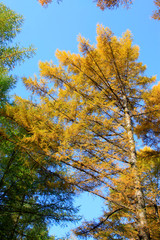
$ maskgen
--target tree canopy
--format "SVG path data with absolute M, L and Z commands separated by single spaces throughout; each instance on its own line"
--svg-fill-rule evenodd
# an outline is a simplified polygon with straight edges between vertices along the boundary
M 35 159 L 33 158 L 32 153 L 16 144 L 25 133 L 26 137 L 29 133 L 23 128 L 22 124 L 18 125 L 3 114 L 5 112 L 6 104 L 10 106 L 14 105 L 13 99 L 10 98 L 9 94 L 9 90 L 15 86 L 16 78 L 11 72 L 15 65 L 22 62 L 27 58 L 31 57 L 34 53 L 34 49 L 32 47 L 26 48 L 21 48 L 13 41 L 20 29 L 23 22 L 23 18 L 11 10 L 1 3 L 0 4 L 0 74 L 0 152 L 0 235 L 1 239 L 55 239 L 50 237 L 48 231 L 48 224 L 77 220 L 75 215 L 76 209 L 73 208 L 72 199 L 74 194 L 71 186 L 66 184 L 59 176 L 58 174 L 67 175 L 67 169 L 59 167 L 56 174 L 54 173 L 55 169 L 55 164 L 51 162 L 50 158 L 42 155 Z M 38 151 L 37 147 L 35 146 L 34 151 Z M 47 161 L 46 165 L 43 161 Z M 13 141 L 15 137 L 16 142 Z M 39 148 L 39 154 L 41 152 Z
M 160 234 L 158 229 L 159 209 L 159 181 L 158 177 L 159 167 L 159 149 L 153 141 L 151 149 L 145 148 L 137 151 L 137 144 L 136 135 L 145 140 L 148 133 L 143 120 L 153 117 L 153 123 L 159 115 L 158 107 L 159 101 L 158 94 L 159 84 L 150 91 L 154 94 L 148 94 L 149 86 L 155 81 L 155 77 L 149 77 L 145 76 L 146 65 L 138 61 L 139 53 L 139 47 L 132 45 L 132 34 L 128 30 L 121 38 L 117 38 L 110 29 L 97 25 L 97 45 L 91 45 L 88 40 L 79 35 L 79 48 L 80 54 L 72 54 L 68 52 L 58 50 L 56 54 L 59 61 L 59 67 L 50 62 L 40 62 L 40 79 L 24 78 L 24 83 L 31 93 L 40 99 L 39 103 L 16 97 L 14 106 L 8 105 L 3 115 L 25 129 L 27 133 L 22 135 L 20 141 L 13 132 L 12 140 L 16 146 L 30 153 L 32 158 L 36 159 L 36 163 L 45 166 L 54 165 L 54 175 L 79 191 L 87 191 L 104 199 L 106 203 L 106 208 L 99 223 L 94 222 L 86 223 L 75 231 L 78 236 L 92 236 L 96 239 L 141 239 L 146 240 L 153 239 L 158 240 Z M 59 172 L 61 165 L 70 171 L 68 176 Z M 158 114 L 147 107 L 152 103 Z M 155 128 L 153 127 L 153 136 L 157 139 Z M 148 167 L 146 163 L 151 161 L 152 165 Z M 148 145 L 152 143 L 148 137 Z M 4 129 L 2 134 L 6 134 Z
M 10 71 L 14 68 L 17 63 L 19 63 L 23 62 L 25 58 L 29 58 L 32 56 L 34 52 L 32 47 L 26 48 L 20 48 L 18 44 L 14 44 L 12 43 L 16 35 L 20 30 L 23 20 L 22 16 L 17 14 L 13 11 L 6 7 L 4 4 L 0 3 L 0 56 L 0 86 L 1 84 L 0 93 L 0 101 L 4 101 L 7 96 L 7 91 L 13 87 L 15 83 L 16 80 L 14 76 L 13 76 L 8 72 Z
M 97 3 L 97 7 L 98 7 L 102 10 L 109 9 L 113 9 L 117 8 L 121 6 L 123 6 L 127 8 L 131 6 L 133 4 L 133 0 L 95 0 L 93 1 Z M 154 3 L 156 7 L 156 10 L 153 11 L 152 17 L 157 20 L 160 20 L 160 0 L 154 0 Z M 47 5 L 53 1 L 54 0 L 38 0 L 41 5 L 44 6 L 49 6 Z M 58 2 L 56 3 L 60 3 L 63 0 L 55 0 Z
M 129 6 L 131 3 L 132 5 L 132 0 L 95 0 L 96 3 L 97 1 L 97 6 L 100 7 L 101 10 L 104 10 L 106 8 L 116 8 L 120 6 L 120 5 Z M 54 0 L 38 0 L 39 2 L 42 6 L 46 6 Z M 57 0 L 58 3 L 62 1 L 63 0 Z
M 50 240 L 56 238 L 49 235 L 48 225 L 58 224 L 78 221 L 77 210 L 73 204 L 74 195 L 80 192 L 88 192 L 103 199 L 105 203 L 103 214 L 98 219 L 84 222 L 74 230 L 75 236 L 85 238 L 91 237 L 95 239 L 160 240 L 160 187 L 160 147 L 159 143 L 160 125 L 160 83 L 154 85 L 156 77 L 148 77 L 145 72 L 146 66 L 139 59 L 139 47 L 133 44 L 133 37 L 130 31 L 126 31 L 120 38 L 116 37 L 111 30 L 101 25 L 97 25 L 97 43 L 93 45 L 83 37 L 79 36 L 79 54 L 57 50 L 56 55 L 59 62 L 58 66 L 51 62 L 39 62 L 40 73 L 38 77 L 23 78 L 24 85 L 31 93 L 31 97 L 27 100 L 17 96 L 14 100 L 10 98 L 9 92 L 15 85 L 17 78 L 11 73 L 15 66 L 33 55 L 34 51 L 32 47 L 24 48 L 15 43 L 14 39 L 21 28 L 24 18 L 0 3 L 0 236 L 4 239 L 21 239 Z M 97 5 L 101 10 L 117 8 L 121 6 L 129 7 L 133 0 L 96 0 Z M 154 19 L 160 20 L 160 0 L 154 0 L 157 9 L 153 14 Z M 38 0 L 42 6 L 47 6 L 53 0 Z

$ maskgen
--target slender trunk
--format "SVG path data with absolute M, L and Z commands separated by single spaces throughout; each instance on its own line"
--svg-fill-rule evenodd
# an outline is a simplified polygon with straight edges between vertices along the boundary
M 138 228 L 138 236 L 140 240 L 151 240 L 148 226 L 147 221 L 145 206 L 145 203 L 141 186 L 141 184 L 138 172 L 137 163 L 137 158 L 136 154 L 134 138 L 133 133 L 131 118 L 129 111 L 126 97 L 124 95 L 125 118 L 126 126 L 128 135 L 130 152 L 130 161 L 131 167 L 133 170 L 135 174 L 134 185 L 135 183 L 135 192 L 136 208 L 136 212 Z

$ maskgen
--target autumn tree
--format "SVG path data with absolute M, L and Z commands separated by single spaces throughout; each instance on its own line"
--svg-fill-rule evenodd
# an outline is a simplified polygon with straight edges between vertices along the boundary
M 128 5 L 132 4 L 132 0 L 95 0 L 96 3 L 97 1 L 97 6 L 100 7 L 101 10 L 103 10 L 107 8 L 111 9 L 119 7 L 121 5 L 126 6 L 130 6 Z M 38 0 L 39 2 L 42 6 L 46 6 L 54 0 Z M 58 3 L 62 1 L 63 0 L 57 0 Z
M 143 108 L 141 108 L 141 116 L 136 119 L 138 123 L 134 129 L 137 136 L 142 139 L 143 143 L 149 147 L 145 146 L 144 148 L 137 152 L 137 164 L 140 175 L 141 186 L 143 190 L 143 194 L 145 199 L 147 219 L 151 235 L 151 239 L 159 240 L 160 236 L 160 185 L 159 187 L 160 179 L 160 159 L 159 142 L 160 131 L 159 127 L 160 115 L 160 82 L 150 90 L 146 91 L 143 95 Z M 110 203 L 108 206 L 108 211 L 101 217 L 96 221 L 85 222 L 84 224 L 75 230 L 76 234 L 84 237 L 88 236 L 92 236 L 96 239 L 111 239 L 119 237 L 118 239 L 123 239 L 124 234 L 127 239 L 130 239 L 130 236 L 134 236 L 135 229 L 136 223 L 128 212 L 122 210 L 120 211 L 116 211 L 111 207 L 114 206 Z M 123 183 L 124 187 L 123 192 L 129 191 L 127 184 L 128 185 L 132 186 L 133 182 L 131 176 L 131 174 L 126 180 L 126 175 L 124 176 L 121 174 L 117 180 L 117 187 Z M 114 191 L 111 189 L 110 193 L 115 199 L 119 197 L 119 193 Z M 114 233 L 113 230 L 113 225 L 114 227 Z M 129 196 L 132 198 L 132 195 Z
M 160 97 L 159 99 L 160 93 L 160 83 L 159 83 L 152 88 L 152 89 L 147 91 L 143 96 L 144 101 L 145 103 L 144 112 L 145 114 L 139 119 L 139 123 L 136 127 L 136 134 L 143 139 L 144 143 L 147 145 L 148 145 L 156 150 L 158 147 L 159 149 L 160 135 L 160 111 L 159 113 L 160 105 Z
M 46 159 L 51 171 L 47 171 L 48 165 L 41 166 L 40 162 L 44 162 L 47 156 L 42 156 L 35 160 L 32 156 L 32 153 L 20 148 L 13 140 L 20 141 L 21 135 L 28 134 L 26 130 L 22 127 L 17 125 L 9 119 L 1 114 L 0 119 L 0 235 L 1 239 L 47 239 L 55 239 L 50 237 L 48 231 L 48 224 L 53 223 L 72 221 L 75 219 L 75 212 L 72 203 L 73 192 L 72 188 L 62 181 L 58 175 L 58 173 L 54 174 L 55 169 L 49 158 Z M 25 58 L 29 58 L 33 55 L 34 51 L 32 47 L 26 48 L 20 48 L 18 44 L 13 43 L 13 41 L 19 31 L 20 31 L 23 20 L 22 16 L 19 15 L 1 3 L 0 6 L 0 49 L 1 54 L 0 59 L 0 109 L 1 113 L 5 111 L 6 104 L 14 105 L 13 99 L 10 98 L 9 91 L 15 86 L 16 78 L 11 71 L 15 66 L 17 64 L 23 62 Z M 61 169 L 61 174 L 68 174 L 65 168 Z
M 101 10 L 110 9 L 115 9 L 121 6 L 123 6 L 127 8 L 131 6 L 133 4 L 133 0 L 94 0 L 94 2 L 97 2 L 97 8 L 98 6 Z M 153 10 L 152 18 L 159 20 L 160 20 L 160 0 L 155 0 L 154 3 L 157 9 L 154 12 Z M 54 0 L 38 0 L 41 5 L 44 6 L 49 6 L 47 5 L 53 1 Z M 57 3 L 59 3 L 63 0 L 57 0 Z
M 140 179 L 146 206 L 146 211 L 148 226 L 149 226 L 151 239 L 158 240 L 160 236 L 160 223 L 159 221 L 160 217 L 159 213 L 160 209 L 160 190 L 159 186 L 160 176 L 160 153 L 149 148 L 150 147 L 146 147 L 137 153 L 137 163 L 139 171 L 141 171 Z M 136 228 L 137 222 L 134 218 L 131 212 L 127 211 L 122 208 L 117 211 L 112 203 L 109 203 L 108 206 L 107 211 L 105 211 L 103 216 L 102 216 L 97 220 L 88 221 L 83 223 L 83 225 L 74 230 L 77 235 L 85 237 L 91 236 L 95 239 L 140 239 L 136 237 Z M 127 194 L 129 198 L 133 201 L 133 195 L 132 191 L 128 187 L 128 185 L 133 187 L 132 177 L 121 174 L 117 180 L 117 188 L 122 189 L 122 183 L 124 187 L 123 190 L 123 194 Z M 120 196 L 118 191 L 111 190 L 110 194 L 117 202 Z
M 97 46 L 92 45 L 86 40 L 80 36 L 79 39 L 79 48 L 80 54 L 73 54 L 63 51 L 57 51 L 56 55 L 59 61 L 59 66 L 46 62 L 40 64 L 40 80 L 30 78 L 24 80 L 26 87 L 40 99 L 39 103 L 27 100 L 17 97 L 15 106 L 8 106 L 6 111 L 3 114 L 17 124 L 27 130 L 28 135 L 23 135 L 20 141 L 12 135 L 12 141 L 22 149 L 25 149 L 37 158 L 42 155 L 48 156 L 41 164 L 47 164 L 49 157 L 59 170 L 59 166 L 65 166 L 70 172 L 70 176 L 60 175 L 61 179 L 68 184 L 75 187 L 77 190 L 89 192 L 104 199 L 106 203 L 106 209 L 101 220 L 109 221 L 110 227 L 110 239 L 138 239 L 146 240 L 151 239 L 152 233 L 150 221 L 151 211 L 149 216 L 147 210 L 149 205 L 154 205 L 150 197 L 156 190 L 152 187 L 150 195 L 144 190 L 143 175 L 143 168 L 140 168 L 138 162 L 139 156 L 137 152 L 136 127 L 140 124 L 141 118 L 147 114 L 144 108 L 144 97 L 150 84 L 154 82 L 155 77 L 148 77 L 144 75 L 146 66 L 138 62 L 139 48 L 132 45 L 132 34 L 128 31 L 119 39 L 107 28 L 98 25 L 97 30 Z M 90 224 L 82 227 L 90 233 Z M 76 234 L 84 235 L 81 229 Z M 128 224 L 123 224 L 126 220 Z
M 132 0 L 95 0 L 96 3 L 97 1 L 97 6 L 100 7 L 101 10 L 105 10 L 103 9 L 107 8 L 111 9 L 119 7 L 121 5 L 126 6 L 130 6 L 128 5 L 132 4 Z M 54 0 L 38 0 L 39 2 L 42 6 L 46 6 Z M 56 0 L 58 3 L 62 1 L 63 0 Z
M 96 0 L 98 8 L 99 6 L 101 10 L 103 10 L 107 8 L 111 9 L 116 8 L 117 8 L 121 5 L 125 6 L 126 7 L 127 7 L 132 4 L 133 1 L 131 0 Z

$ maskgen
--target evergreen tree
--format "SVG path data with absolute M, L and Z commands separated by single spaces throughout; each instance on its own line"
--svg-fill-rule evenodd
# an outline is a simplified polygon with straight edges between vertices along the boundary
M 49 157 L 43 156 L 36 162 L 32 156 L 33 153 L 22 150 L 13 140 L 13 135 L 18 143 L 22 135 L 28 133 L 22 126 L 18 126 L 14 121 L 14 123 L 1 114 L 0 119 L 0 238 L 4 240 L 7 239 L 44 239 L 54 239 L 48 235 L 48 225 L 51 223 L 58 223 L 61 221 L 73 221 L 75 218 L 75 212 L 72 203 L 73 190 L 69 185 L 69 187 L 59 178 L 58 174 L 54 174 L 55 169 Z M 14 12 L 1 3 L 0 4 L 0 109 L 1 113 L 5 111 L 6 105 L 14 106 L 14 102 L 9 98 L 9 90 L 15 86 L 16 80 L 11 71 L 17 63 L 23 62 L 25 58 L 31 57 L 35 51 L 31 47 L 27 48 L 20 48 L 18 44 L 13 44 L 13 40 L 20 30 L 23 20 L 22 16 L 19 15 Z M 41 166 L 40 162 L 43 162 L 47 160 L 47 164 Z M 67 174 L 65 168 L 62 174 Z M 50 171 L 47 170 L 48 166 L 50 167 Z

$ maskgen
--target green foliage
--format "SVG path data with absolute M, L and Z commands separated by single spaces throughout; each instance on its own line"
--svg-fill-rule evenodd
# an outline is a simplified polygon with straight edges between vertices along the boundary
M 0 207 L 1 211 L 0 220 L 0 228 L 4 236 L 4 239 L 19 239 L 18 236 L 24 235 L 31 236 L 37 236 L 33 239 L 38 239 L 37 230 L 45 227 L 50 223 L 58 223 L 61 221 L 71 221 L 75 219 L 71 199 L 72 191 L 53 174 L 50 174 L 39 167 L 26 153 L 22 153 L 19 149 L 15 149 L 15 145 L 11 143 L 3 138 L 1 138 L 1 164 L 0 162 L 1 169 L 0 174 L 1 178 L 0 185 Z M 51 182 L 55 183 L 52 185 L 49 183 Z M 39 235 L 42 231 L 38 231 Z M 9 126 L 13 128 L 13 125 Z M 30 239 L 29 237 L 25 239 Z
M 32 47 L 27 48 L 23 48 L 21 47 L 17 44 L 13 43 L 13 41 L 17 34 L 21 30 L 21 26 L 23 22 L 23 18 L 19 15 L 5 6 L 4 4 L 0 3 L 0 99 L 1 105 L 7 98 L 7 94 L 9 90 L 13 87 L 14 87 L 16 80 L 9 72 L 9 71 L 13 69 L 17 63 L 19 63 L 23 62 L 25 58 L 27 58 L 31 57 L 34 53 L 34 51 Z
M 9 72 L 14 68 L 17 63 L 21 63 L 27 58 L 31 57 L 34 53 L 33 47 L 25 48 L 21 48 L 18 44 L 14 44 L 13 41 L 20 29 L 24 19 L 1 3 L 0 4 L 0 108 L 1 113 L 0 120 L 0 236 L 2 240 L 9 239 L 26 239 L 45 240 L 54 239 L 54 237 L 50 237 L 48 233 L 48 227 L 50 224 L 77 220 L 75 216 L 76 209 L 73 208 L 72 198 L 74 194 L 71 186 L 66 184 L 59 176 L 58 174 L 55 174 L 56 168 L 55 164 L 51 162 L 49 157 L 41 155 L 38 159 L 33 157 L 31 152 L 21 148 L 16 144 L 21 138 L 22 134 L 28 135 L 28 133 L 23 127 L 19 126 L 14 122 L 1 115 L 5 110 L 7 102 L 12 102 L 9 98 L 9 90 L 15 86 L 16 78 Z M 67 174 L 67 171 L 64 167 L 57 171 L 63 174 Z M 34 146 L 35 153 L 37 150 L 36 146 Z M 45 160 L 46 164 L 41 165 Z M 16 138 L 16 142 L 12 141 Z

